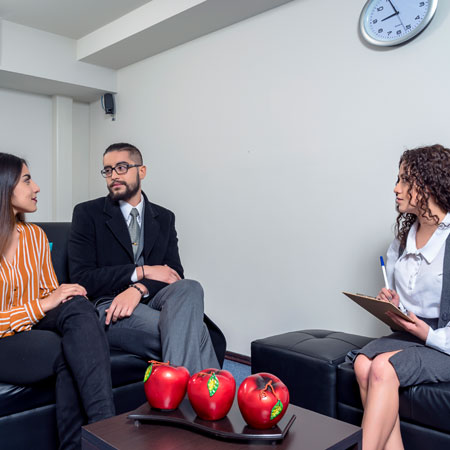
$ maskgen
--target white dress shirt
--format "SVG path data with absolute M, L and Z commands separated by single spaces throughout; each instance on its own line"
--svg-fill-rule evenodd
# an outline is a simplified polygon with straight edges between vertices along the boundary
M 396 290 L 400 298 L 400 308 L 404 311 L 411 311 L 418 316 L 426 318 L 439 318 L 442 289 L 443 264 L 446 240 L 450 233 L 450 216 L 449 212 L 423 248 L 417 250 L 416 243 L 416 236 L 418 225 L 417 220 L 412 226 L 408 235 L 405 249 L 399 258 L 398 254 L 400 244 L 398 238 L 393 241 L 388 250 L 386 268 L 389 284 Z M 450 322 L 443 328 L 434 330 L 430 328 L 425 344 L 450 355 Z
M 137 206 L 133 206 L 130 204 L 122 200 L 119 201 L 119 205 L 128 227 L 130 225 L 131 219 L 131 214 L 130 214 L 132 209 L 135 208 L 138 210 L 137 223 L 138 221 L 139 226 L 141 226 L 141 217 L 144 203 L 144 199 L 141 195 L 141 200 Z
M 127 224 L 129 227 L 132 217 L 130 213 L 132 209 L 135 208 L 138 210 L 137 222 L 141 227 L 142 222 L 141 218 L 143 209 L 144 201 L 143 197 L 141 195 L 141 200 L 137 206 L 133 206 L 126 202 L 121 200 L 119 201 L 119 205 L 122 213 Z M 136 268 L 131 277 L 131 282 L 135 284 L 138 280 Z

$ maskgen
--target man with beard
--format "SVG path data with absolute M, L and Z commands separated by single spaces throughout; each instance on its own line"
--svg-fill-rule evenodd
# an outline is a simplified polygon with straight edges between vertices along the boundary
M 203 321 L 203 289 L 197 281 L 183 279 L 183 270 L 178 251 L 175 217 L 171 211 L 150 202 L 141 190 L 141 181 L 146 177 L 146 169 L 140 152 L 135 146 L 125 143 L 117 143 L 108 147 L 104 153 L 102 174 L 106 181 L 109 195 L 77 205 L 74 210 L 69 245 L 69 267 L 71 280 L 85 287 L 89 297 L 94 302 L 106 331 L 111 346 L 150 359 L 159 359 L 187 367 L 191 374 L 209 367 L 220 367 L 207 327 Z

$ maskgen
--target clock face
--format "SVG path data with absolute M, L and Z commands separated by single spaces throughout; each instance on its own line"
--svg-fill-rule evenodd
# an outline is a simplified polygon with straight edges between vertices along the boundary
M 397 45 L 411 39 L 425 29 L 433 17 L 437 6 L 438 0 L 368 0 L 361 14 L 360 21 L 360 30 L 363 38 L 373 45 L 388 46 Z

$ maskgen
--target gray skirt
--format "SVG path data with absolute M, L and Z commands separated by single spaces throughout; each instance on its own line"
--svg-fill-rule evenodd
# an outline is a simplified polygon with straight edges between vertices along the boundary
M 362 348 L 354 352 L 351 358 L 353 362 L 357 355 L 362 354 L 371 359 L 383 353 L 401 350 L 401 351 L 390 357 L 389 361 L 393 366 L 402 387 L 425 383 L 446 382 L 450 381 L 450 355 L 427 346 L 419 339 L 407 332 L 399 331 L 391 334 L 391 335 L 374 340 Z M 426 322 L 432 325 L 430 319 L 425 319 Z

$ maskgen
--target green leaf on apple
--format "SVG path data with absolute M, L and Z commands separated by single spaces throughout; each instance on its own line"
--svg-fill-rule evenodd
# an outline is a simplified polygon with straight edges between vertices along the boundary
M 148 379 L 150 376 L 152 372 L 153 364 L 150 364 L 146 370 L 143 382 L 145 383 Z
M 213 372 L 207 383 L 208 388 L 210 397 L 212 397 L 216 392 L 219 386 L 219 381 L 214 372 Z
M 282 411 L 283 409 L 283 405 L 281 401 L 279 399 L 272 409 L 271 412 L 270 420 L 272 420 L 278 416 Z

